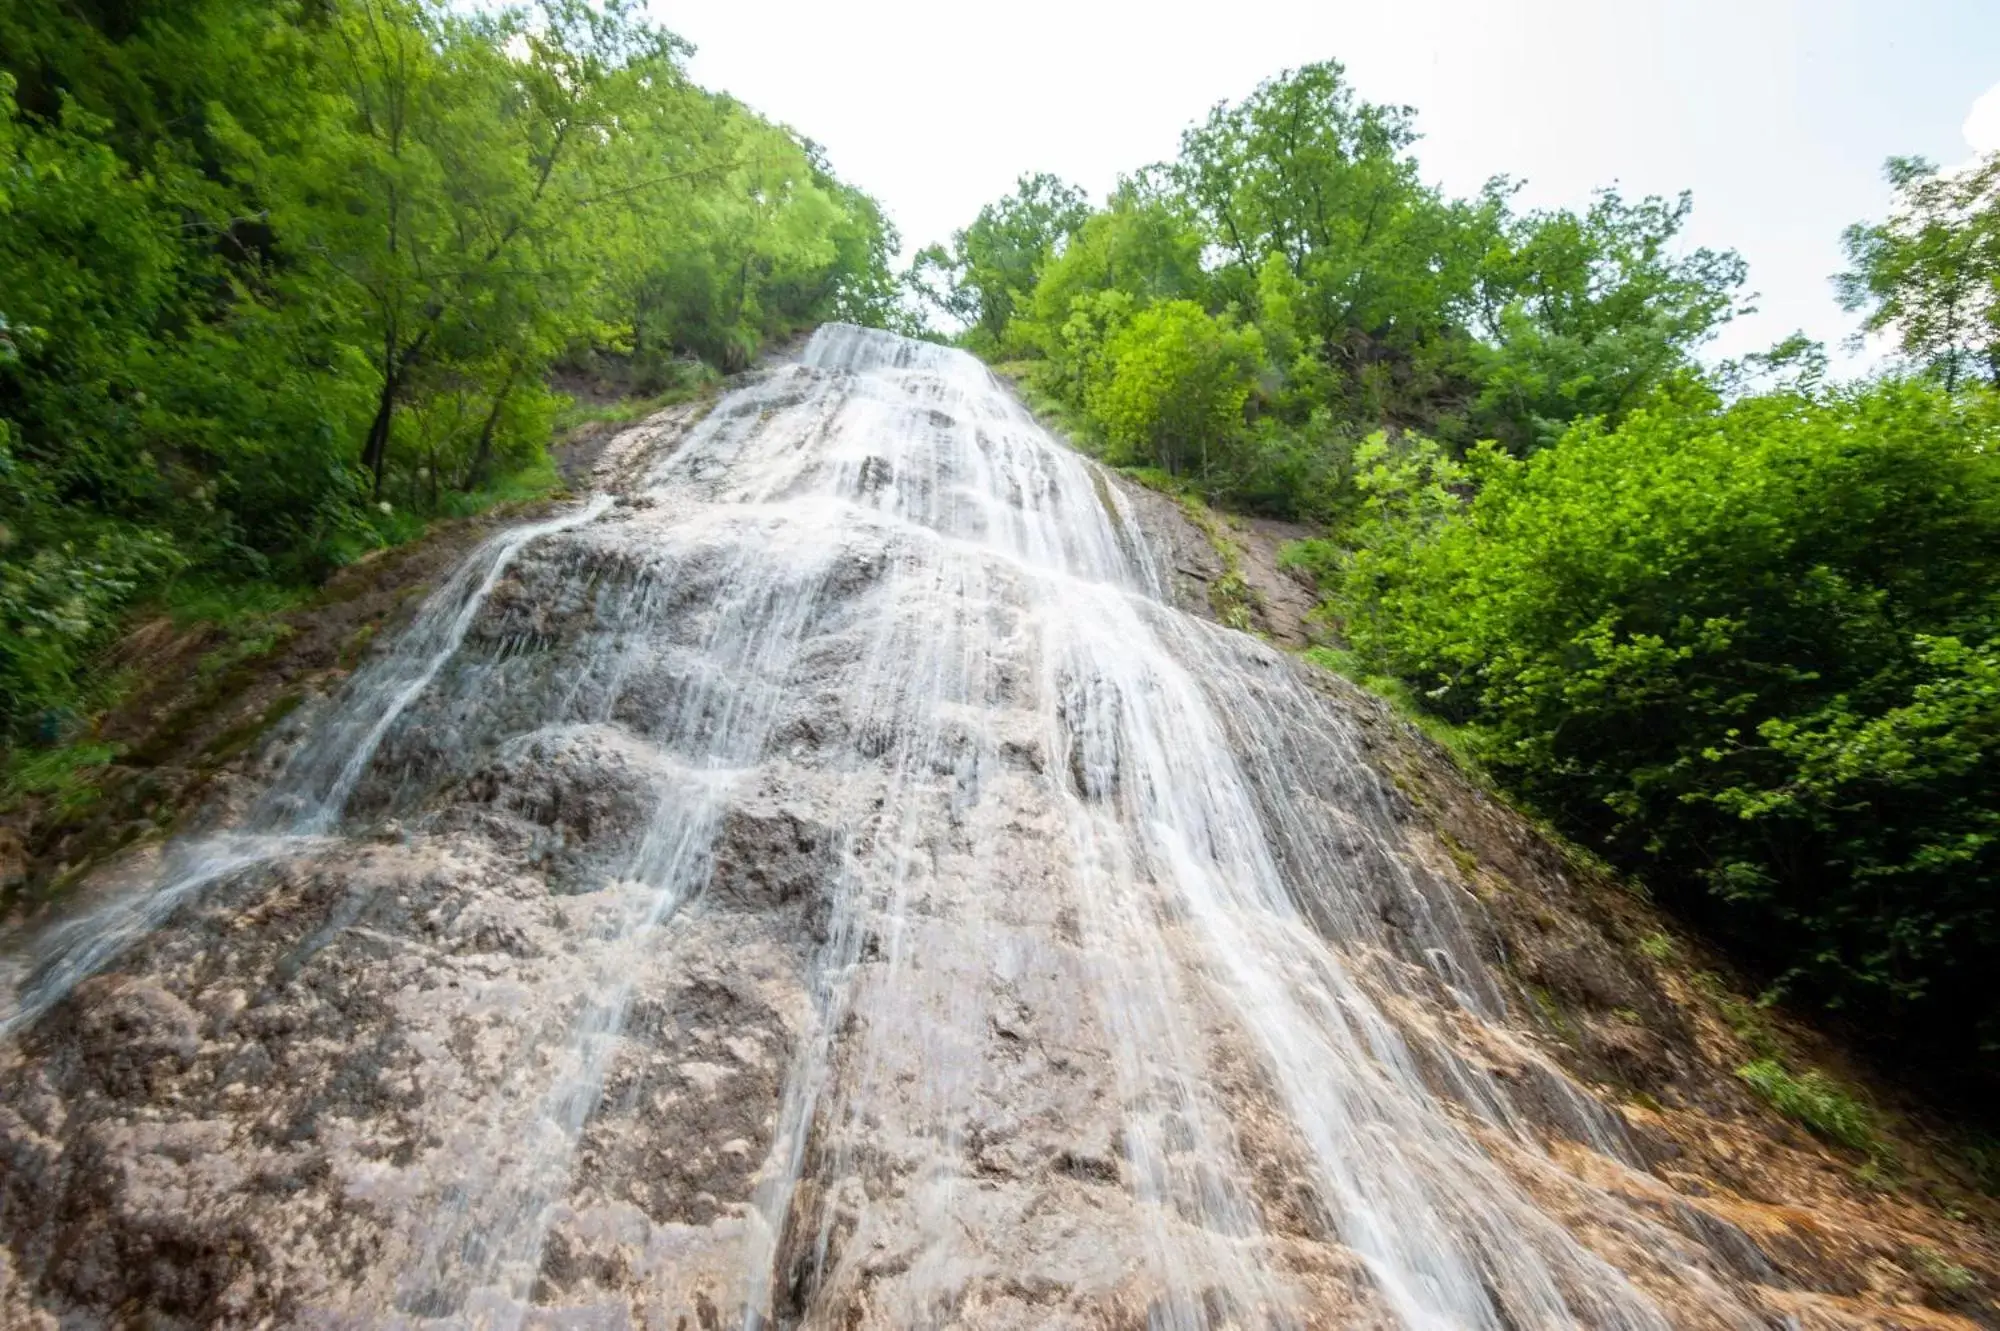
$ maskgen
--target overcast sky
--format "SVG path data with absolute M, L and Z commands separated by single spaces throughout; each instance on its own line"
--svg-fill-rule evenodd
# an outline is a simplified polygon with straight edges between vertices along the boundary
M 1525 205 L 1586 203 L 1593 187 L 1615 183 L 1630 194 L 1694 192 L 1693 242 L 1735 248 L 1747 258 L 1761 313 L 1734 324 L 1713 349 L 1724 356 L 1762 348 L 1798 328 L 1837 347 L 1854 325 L 1830 295 L 1844 225 L 1885 211 L 1880 165 L 1889 154 L 1920 154 L 1948 164 L 1970 156 L 1968 134 L 2000 149 L 2000 0 L 1217 0 L 1199 5 L 1013 0 L 980 6 L 910 0 L 651 1 L 656 18 L 698 45 L 692 73 L 825 145 L 837 171 L 884 202 L 910 249 L 946 237 L 1027 170 L 1051 170 L 1102 196 L 1121 172 L 1173 155 L 1180 130 L 1218 100 L 1238 98 L 1281 68 L 1330 57 L 1342 60 L 1362 97 L 1416 108 L 1424 175 L 1455 193 L 1470 193 L 1494 173 L 1526 179 Z

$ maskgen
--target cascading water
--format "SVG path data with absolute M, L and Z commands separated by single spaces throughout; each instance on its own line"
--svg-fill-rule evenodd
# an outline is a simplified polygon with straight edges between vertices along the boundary
M 8 1022 L 12 1121 L 48 1149 L 39 1186 L 80 1201 L 0 1203 L 13 1263 L 55 1311 L 161 1297 L 78 1275 L 70 1212 L 150 1253 L 191 1224 L 219 1228 L 249 1261 L 178 1242 L 209 1321 L 317 1326 L 579 1327 L 765 1325 L 1493 1328 L 1759 1326 L 1697 1242 L 1560 1169 L 1551 1143 L 1627 1168 L 1620 1118 L 1575 1088 L 1512 1027 L 1466 892 L 1413 857 L 1396 795 L 1363 759 L 1354 721 L 1271 648 L 1172 608 L 1131 500 L 1036 426 L 973 358 L 884 334 L 830 325 L 803 357 L 736 390 L 628 492 L 490 542 L 306 738 L 240 832 L 197 844 L 183 869 L 50 935 Z M 154 1060 L 123 1080 L 82 1080 L 113 1036 Z M 87 1190 L 85 1156 L 121 1170 L 110 1202 Z

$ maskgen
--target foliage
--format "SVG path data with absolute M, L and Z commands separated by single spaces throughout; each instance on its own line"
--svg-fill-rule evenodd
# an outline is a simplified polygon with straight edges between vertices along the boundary
M 938 307 L 967 326 L 966 343 L 983 353 L 1032 359 L 1031 386 L 1081 425 L 1086 442 L 1179 469 L 1190 452 L 1203 491 L 1222 502 L 1285 515 L 1337 520 L 1354 504 L 1352 453 L 1362 438 L 1385 425 L 1433 437 L 1455 453 L 1488 436 L 1521 453 L 1546 444 L 1574 420 L 1597 414 L 1615 420 L 1663 380 L 1689 367 L 1691 352 L 1736 311 L 1744 265 L 1733 253 L 1676 252 L 1689 200 L 1629 202 L 1607 190 L 1584 212 L 1513 213 L 1510 183 L 1496 180 L 1474 199 L 1450 199 L 1420 179 L 1413 112 L 1358 100 L 1335 62 L 1291 70 L 1185 132 L 1178 159 L 1123 180 L 1102 209 L 1091 211 L 1049 177 L 1024 177 L 1019 193 L 986 208 L 949 250 L 931 250 L 918 261 Z M 1196 395 L 1213 407 L 1205 450 L 1188 438 L 1192 384 L 1206 374 L 1214 381 Z M 1129 370 L 1116 390 L 1121 355 L 1130 366 L 1177 356 L 1177 372 Z
M 1967 168 L 1946 174 L 1922 158 L 1891 158 L 1885 172 L 1898 194 L 1898 210 L 1885 222 L 1850 226 L 1843 238 L 1851 269 L 1836 280 L 1844 306 L 1865 313 L 1864 330 L 1893 332 L 1901 351 L 1952 389 L 1976 378 L 2000 387 L 2000 152 Z
M 1795 1075 L 1776 1059 L 1763 1057 L 1739 1068 L 1736 1075 L 1775 1109 L 1826 1140 L 1875 1157 L 1885 1150 L 1872 1113 L 1862 1103 L 1817 1069 Z
M 1229 448 L 1243 430 L 1243 411 L 1261 355 L 1261 342 L 1255 330 L 1242 330 L 1213 317 L 1192 301 L 1170 301 L 1143 309 L 1108 342 L 1086 401 L 1107 434 L 1114 460 L 1152 463 L 1174 476 L 1189 469 L 1206 478 L 1213 468 L 1212 452 Z
M 120 755 L 117 746 L 97 742 L 51 748 L 13 751 L 0 761 L 0 813 L 15 809 L 24 799 L 38 798 L 49 802 L 63 817 L 74 816 L 97 802 L 100 796 L 97 780 L 103 769 Z
M 43 545 L 28 556 L 0 561 L 0 685 L 0 725 L 45 742 L 57 739 L 75 694 L 75 678 L 114 612 L 138 587 L 169 572 L 178 562 L 172 547 L 162 534 L 142 528 L 105 526 L 87 546 L 74 541 Z
M 1589 421 L 1523 462 L 1487 447 L 1468 459 L 1477 497 L 1455 506 L 1375 462 L 1360 481 L 1390 497 L 1335 563 L 1334 608 L 1364 665 L 1407 682 L 1430 709 L 1472 728 L 1487 764 L 1565 827 L 1666 888 L 1799 995 L 1910 1024 L 1912 1037 L 1947 1046 L 2000 1039 L 2000 1008 L 1985 978 L 2000 955 L 2000 743 L 2000 403 L 1895 381 L 1861 388 L 1770 394 L 1727 405 L 1693 382 L 1665 388 L 1615 428 Z
M 686 357 L 734 370 L 765 340 L 834 316 L 881 323 L 894 315 L 893 234 L 875 203 L 834 176 L 815 145 L 686 79 L 686 44 L 645 21 L 632 1 L 541 0 L 532 8 L 469 9 L 435 0 L 204 0 L 88 6 L 26 0 L 0 10 L 0 628 L 0 744 L 58 739 L 83 710 L 89 665 L 129 605 L 177 576 L 306 585 L 373 546 L 420 532 L 426 519 L 554 483 L 544 452 L 561 399 L 545 386 L 558 361 L 620 357 L 656 392 L 683 380 Z
M 945 313 L 969 324 L 982 348 L 998 352 L 1005 347 L 1010 322 L 1035 289 L 1042 270 L 1057 248 L 1081 227 L 1089 212 L 1082 192 L 1050 174 L 1022 175 L 1014 193 L 983 207 L 973 223 L 954 235 L 950 249 L 933 245 L 919 254 L 914 265 L 922 287 Z
M 1692 210 L 1691 197 L 1684 193 L 1672 205 L 1655 197 L 1631 204 L 1607 189 L 1581 214 L 1560 208 L 1504 222 L 1502 241 L 1481 262 L 1478 328 L 1482 335 L 1473 351 L 1480 391 L 1469 409 L 1471 429 L 1523 451 L 1551 443 L 1571 421 L 1594 416 L 1616 421 L 1651 389 L 1688 365 L 1688 352 L 1736 312 L 1735 295 L 1748 271 L 1737 254 L 1702 249 L 1676 256 L 1673 245 Z

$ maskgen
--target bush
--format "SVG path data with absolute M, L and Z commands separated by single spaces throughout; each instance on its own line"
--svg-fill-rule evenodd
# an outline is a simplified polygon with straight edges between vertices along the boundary
M 75 677 L 83 661 L 100 645 L 117 621 L 114 613 L 140 584 L 164 575 L 183 562 L 171 543 L 159 533 L 130 527 L 103 531 L 90 541 L 47 545 L 22 558 L 0 551 L 0 736 L 20 732 L 47 744 L 60 740 L 70 721 L 69 708 L 76 700 Z
M 1108 342 L 1099 379 L 1088 389 L 1087 402 L 1107 434 L 1114 462 L 1155 464 L 1173 475 L 1189 472 L 1205 477 L 1238 446 L 1244 432 L 1244 409 L 1261 356 L 1261 343 L 1254 330 L 1239 330 L 1226 320 L 1212 317 L 1194 302 L 1177 300 L 1155 305 L 1139 313 Z
M 1871 1112 L 1825 1075 L 1815 1070 L 1796 1076 L 1775 1059 L 1763 1058 L 1737 1069 L 1737 1075 L 1771 1106 L 1824 1139 L 1873 1156 L 1884 1150 Z
M 2000 403 L 1892 382 L 1843 392 L 1777 394 L 1726 406 L 1698 385 L 1665 392 L 1614 429 L 1588 423 L 1524 462 L 1482 449 L 1468 460 L 1480 491 L 1468 506 L 1381 505 L 1340 569 L 1336 606 L 1363 666 L 1405 680 L 1429 708 L 1472 727 L 1485 762 L 1562 826 L 1652 879 L 1797 994 L 1898 1024 L 1937 1053 L 1962 1053 L 2000 1041 L 2000 997 L 1988 980 L 2000 956 Z M 1393 496 L 1411 491 L 1386 460 L 1362 478 Z

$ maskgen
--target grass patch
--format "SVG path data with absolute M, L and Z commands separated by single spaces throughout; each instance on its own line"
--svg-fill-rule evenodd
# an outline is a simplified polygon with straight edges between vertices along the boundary
M 1400 717 L 1452 754 L 1462 768 L 1479 777 L 1491 788 L 1495 784 L 1485 777 L 1478 753 L 1476 735 L 1470 728 L 1454 725 L 1424 708 L 1400 679 L 1368 672 L 1354 653 L 1345 648 L 1322 645 L 1305 648 L 1300 654 L 1307 661 L 1344 678 L 1359 687 L 1386 700 Z
M 1440 827 L 1436 829 L 1438 838 L 1455 864 L 1468 881 L 1476 881 L 1478 874 L 1478 862 L 1476 856 L 1454 835 L 1447 829 Z
M 288 624 L 277 621 L 267 621 L 257 625 L 228 625 L 228 640 L 221 646 L 203 655 L 196 665 L 195 680 L 202 686 L 210 685 L 244 664 L 264 658 L 273 652 L 296 631 Z
M 529 502 L 563 491 L 565 483 L 552 456 L 546 452 L 526 467 L 497 478 L 484 487 L 469 493 L 458 493 L 442 498 L 436 516 L 453 518 L 472 516 L 498 506 Z
M 67 818 L 83 813 L 101 798 L 100 776 L 121 754 L 119 745 L 88 741 L 46 749 L 14 748 L 0 762 L 0 812 L 9 812 L 31 797 L 47 800 L 60 816 Z
M 1816 1069 L 1795 1075 L 1775 1057 L 1762 1057 L 1737 1069 L 1736 1075 L 1761 1098 L 1780 1113 L 1803 1126 L 1821 1139 L 1862 1152 L 1877 1160 L 1887 1153 L 1872 1111 L 1839 1084 Z
M 381 500 L 363 510 L 360 528 L 334 542 L 324 574 L 361 561 L 381 551 L 409 544 L 425 537 L 439 521 L 469 518 L 498 508 L 530 502 L 565 492 L 566 484 L 551 453 L 545 449 L 525 466 L 498 476 L 476 490 L 439 489 L 433 501 L 417 507 Z M 301 599 L 309 599 L 314 593 L 308 584 L 301 592 Z
M 1972 1293 L 1979 1285 L 1978 1279 L 1972 1271 L 1950 1260 L 1933 1248 L 1921 1244 L 1910 1248 L 1908 1253 L 1913 1275 L 1934 1293 L 1952 1299 Z
M 1118 471 L 1146 488 L 1179 501 L 1194 498 L 1197 503 L 1201 502 L 1192 485 L 1186 480 L 1157 467 L 1135 465 L 1118 467 Z M 1208 522 L 1205 503 L 1202 505 L 1203 517 L 1200 521 L 1204 523 Z
M 712 386 L 713 380 L 703 380 L 673 387 L 657 393 L 597 404 L 574 401 L 557 412 L 554 423 L 554 435 L 559 440 L 587 426 L 604 425 L 616 427 L 634 424 L 666 408 L 693 400 Z
M 1763 1007 L 1742 998 L 1730 989 L 1722 977 L 1710 971 L 1698 970 L 1690 973 L 1689 978 L 1695 987 L 1709 998 L 1726 1025 L 1761 1061 L 1776 1062 L 1784 1051 L 1784 1044 L 1765 1016 Z
M 1636 946 L 1641 953 L 1656 962 L 1665 963 L 1673 961 L 1678 953 L 1672 938 L 1662 932 L 1654 932 L 1639 940 Z
M 622 426 L 633 424 L 667 407 L 690 401 L 709 391 L 722 381 L 723 376 L 713 367 L 702 361 L 677 359 L 665 361 L 656 360 L 599 365 L 608 373 L 588 377 L 594 384 L 593 392 L 619 394 L 613 400 L 600 402 L 581 400 L 567 393 L 553 420 L 553 436 L 557 442 L 585 427 L 596 425 Z
M 313 597 L 311 588 L 268 581 L 230 582 L 209 578 L 180 579 L 163 589 L 157 601 L 157 611 L 171 619 L 177 628 L 188 628 L 199 624 L 232 625 L 254 620 L 269 620 L 302 606 Z
M 295 632 L 285 617 L 315 600 L 316 592 L 310 587 L 265 581 L 241 582 L 207 578 L 181 579 L 163 589 L 151 609 L 170 619 L 179 630 L 207 626 L 218 640 L 195 663 L 193 681 L 205 691 L 243 664 L 268 656 Z
M 1565 1042 L 1574 1042 L 1577 1036 L 1576 1030 L 1563 1007 L 1550 990 L 1538 984 L 1523 982 L 1522 987 L 1547 1023 Z

